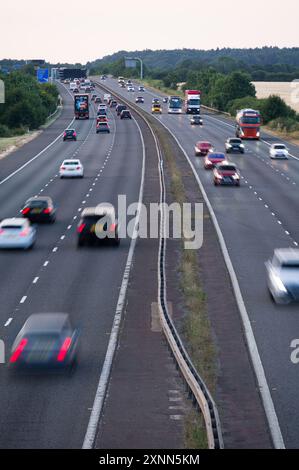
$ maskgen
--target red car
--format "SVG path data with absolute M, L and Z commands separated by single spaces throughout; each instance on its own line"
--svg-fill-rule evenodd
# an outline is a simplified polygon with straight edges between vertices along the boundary
M 229 185 L 240 186 L 240 176 L 239 172 L 237 168 L 234 164 L 225 161 L 216 165 L 213 171 L 213 177 L 215 186 L 218 185 Z
M 207 154 L 204 161 L 204 165 L 205 169 L 212 169 L 216 164 L 221 163 L 224 161 L 225 161 L 225 155 L 224 153 L 220 153 L 212 152 L 208 154 Z
M 107 116 L 105 115 L 100 115 L 98 116 L 97 116 L 96 120 L 96 124 L 98 124 L 100 122 L 108 122 Z
M 212 151 L 212 145 L 210 142 L 206 141 L 200 141 L 198 142 L 197 142 L 194 148 L 195 152 L 195 156 L 205 156 L 210 152 Z

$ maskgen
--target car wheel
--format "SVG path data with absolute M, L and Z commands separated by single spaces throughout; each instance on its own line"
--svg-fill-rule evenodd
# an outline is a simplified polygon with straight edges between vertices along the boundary
M 78 239 L 77 246 L 79 247 L 83 247 L 84 245 L 84 241 L 80 239 Z

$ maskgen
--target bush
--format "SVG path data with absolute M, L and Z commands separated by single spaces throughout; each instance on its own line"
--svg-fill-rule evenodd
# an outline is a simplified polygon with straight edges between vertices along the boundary
M 287 133 L 298 132 L 299 130 L 299 122 L 295 119 L 289 117 L 285 118 L 286 117 L 280 117 L 269 122 L 268 125 L 271 129 L 276 130 L 278 130 Z

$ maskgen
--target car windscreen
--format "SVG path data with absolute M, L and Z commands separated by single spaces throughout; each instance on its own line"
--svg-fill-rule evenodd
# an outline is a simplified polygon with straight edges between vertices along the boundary
M 31 208 L 44 208 L 48 207 L 48 203 L 47 201 L 43 201 L 39 200 L 35 201 L 33 200 L 28 203 L 28 206 Z
M 283 145 L 274 145 L 274 149 L 282 150 L 286 150 L 286 147 Z
M 67 161 L 69 162 L 64 162 L 63 164 L 64 166 L 68 166 L 68 165 L 70 166 L 79 165 L 79 162 L 77 161 Z
M 294 262 L 291 261 L 287 262 L 283 262 L 281 266 L 283 268 L 298 270 L 299 270 L 299 262 Z M 299 280 L 298 281 L 299 283 Z
M 216 168 L 220 171 L 236 171 L 236 167 L 235 167 L 231 165 L 228 165 L 224 166 L 219 166 Z
M 1 229 L 8 230 L 22 230 L 24 228 L 23 225 L 3 225 L 0 227 L 0 231 Z
M 231 139 L 230 138 L 229 143 L 234 144 L 241 144 L 241 140 L 239 139 Z

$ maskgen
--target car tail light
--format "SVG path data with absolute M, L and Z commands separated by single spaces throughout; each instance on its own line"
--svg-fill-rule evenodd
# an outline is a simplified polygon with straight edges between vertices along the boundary
M 17 347 L 13 353 L 10 358 L 10 363 L 14 363 L 17 362 L 17 361 L 24 350 L 28 342 L 29 341 L 25 338 L 23 338 L 20 342 Z
M 4 233 L 4 229 L 0 229 L 0 235 Z
M 26 228 L 20 232 L 20 236 L 28 236 L 30 231 L 29 228 Z
M 79 170 L 82 168 L 79 166 L 77 166 L 76 169 Z
M 29 213 L 30 212 L 30 208 L 26 207 L 28 208 L 24 208 L 22 211 L 22 214 L 25 215 Z
M 116 230 L 116 224 L 114 223 L 110 225 L 110 231 L 113 232 Z
M 47 208 L 46 209 L 45 208 L 43 212 L 45 213 L 43 214 L 50 214 L 52 212 L 52 208 Z
M 86 225 L 85 223 L 82 223 L 78 226 L 77 231 L 78 233 L 82 233 Z
M 65 166 L 61 166 L 60 168 L 61 170 L 65 170 L 67 168 Z
M 73 136 L 76 136 L 77 135 L 75 131 L 73 134 Z
M 66 136 L 66 132 L 64 132 L 63 136 L 64 134 L 64 138 Z
M 67 354 L 72 342 L 72 338 L 70 337 L 66 337 L 64 341 L 59 352 L 57 356 L 57 361 L 59 362 L 63 362 Z

